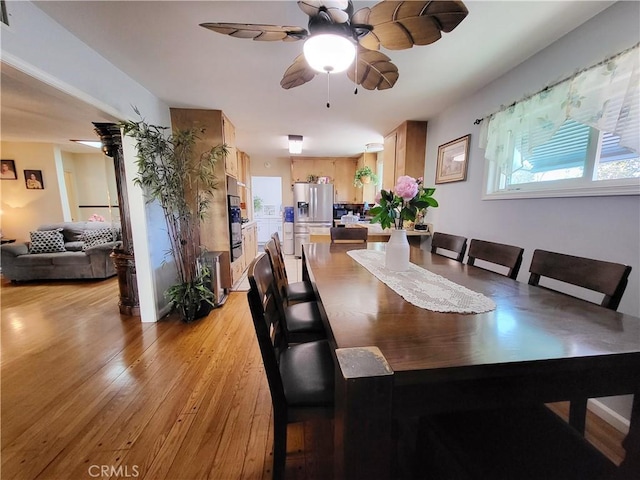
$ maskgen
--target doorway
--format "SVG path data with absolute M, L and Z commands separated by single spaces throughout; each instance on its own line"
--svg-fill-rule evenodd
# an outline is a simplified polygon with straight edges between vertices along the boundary
M 262 251 L 265 244 L 273 233 L 277 231 L 282 239 L 282 213 L 283 209 L 282 204 L 282 177 L 252 176 L 252 198 L 254 209 L 254 218 L 257 223 L 257 240 L 259 251 Z

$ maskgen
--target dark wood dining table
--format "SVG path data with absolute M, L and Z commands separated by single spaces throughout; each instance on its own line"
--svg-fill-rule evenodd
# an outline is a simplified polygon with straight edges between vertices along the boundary
M 358 479 L 391 479 L 393 454 L 392 427 L 394 419 L 451 411 L 525 405 L 574 399 L 640 393 L 640 318 L 602 308 L 598 305 L 516 280 L 412 247 L 411 262 L 469 289 L 482 294 L 495 302 L 496 310 L 479 314 L 441 313 L 414 306 L 392 290 L 347 254 L 350 249 L 365 248 L 384 251 L 384 243 L 370 243 L 362 245 L 312 243 L 303 245 L 303 277 L 311 281 L 317 294 L 331 344 L 335 348 L 336 382 L 335 465 L 337 478 Z M 640 455 L 639 394 L 635 396 L 627 453 Z

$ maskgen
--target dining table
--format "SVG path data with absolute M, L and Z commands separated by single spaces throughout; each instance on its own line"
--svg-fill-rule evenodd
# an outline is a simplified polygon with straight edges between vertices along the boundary
M 640 393 L 640 318 L 604 308 L 594 303 L 538 286 L 532 286 L 477 266 L 472 266 L 412 246 L 410 252 L 411 270 L 404 279 L 431 275 L 438 283 L 426 290 L 399 289 L 384 276 L 398 277 L 397 272 L 384 272 L 384 243 L 370 242 L 362 245 L 313 243 L 303 245 L 302 276 L 313 285 L 334 355 L 336 374 L 334 463 L 336 478 L 391 480 L 395 451 L 394 420 L 450 412 L 524 406 L 576 399 Z M 444 295 L 439 289 L 446 283 L 485 303 L 460 311 L 420 304 L 421 297 Z M 627 460 L 640 454 L 640 395 L 635 395 L 629 433 L 625 444 Z M 380 262 L 380 268 L 367 267 L 357 256 Z

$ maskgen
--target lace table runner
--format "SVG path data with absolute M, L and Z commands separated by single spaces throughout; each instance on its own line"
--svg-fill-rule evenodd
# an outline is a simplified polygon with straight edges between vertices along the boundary
M 467 313 L 482 313 L 494 310 L 496 306 L 492 300 L 481 294 L 468 289 L 417 265 L 411 263 L 408 271 L 400 272 L 392 271 L 385 268 L 385 252 L 359 249 L 348 251 L 347 254 L 407 301 L 418 307 L 438 312 Z

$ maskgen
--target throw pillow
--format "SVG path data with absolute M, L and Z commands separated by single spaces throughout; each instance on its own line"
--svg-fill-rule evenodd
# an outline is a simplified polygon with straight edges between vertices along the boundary
M 84 244 L 83 250 L 99 245 L 106 244 L 114 241 L 115 233 L 112 229 L 93 229 L 91 230 L 85 230 L 82 235 L 82 240 Z
M 64 238 L 61 229 L 57 229 L 55 230 L 41 230 L 30 232 L 31 244 L 30 242 L 29 252 L 34 254 L 41 253 L 53 253 L 66 251 L 64 244 Z

